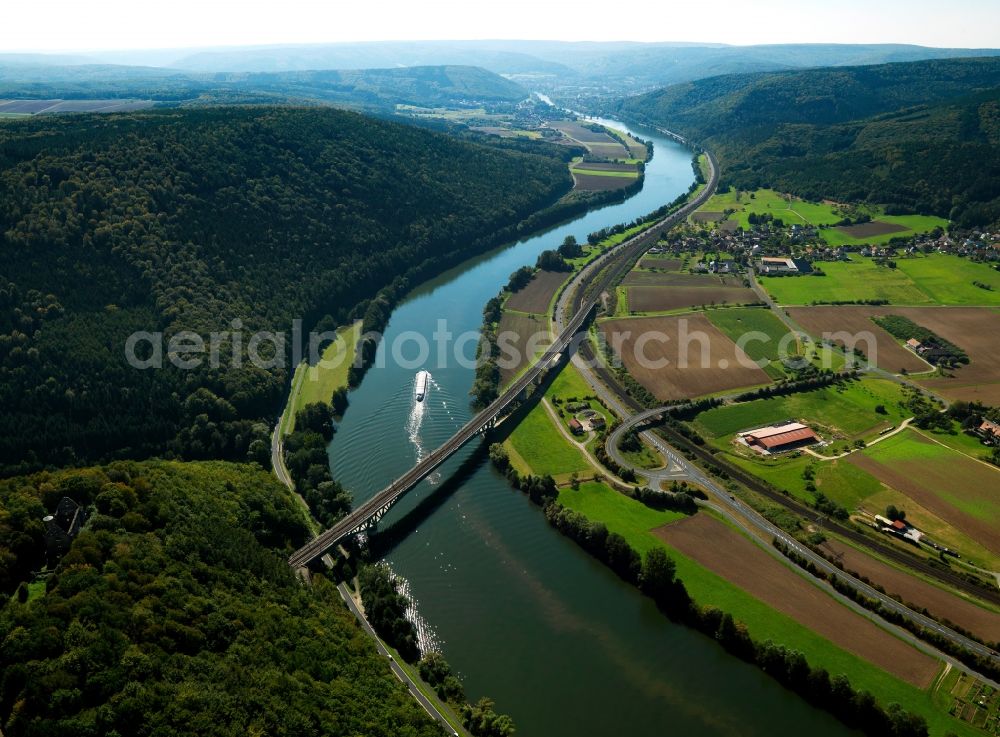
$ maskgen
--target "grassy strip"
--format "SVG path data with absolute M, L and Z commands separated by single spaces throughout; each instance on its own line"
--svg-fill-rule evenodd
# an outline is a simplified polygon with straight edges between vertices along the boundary
M 322 363 L 333 363 L 331 366 L 317 365 L 311 366 L 305 361 L 297 366 L 293 377 L 292 388 L 282 422 L 283 433 L 288 434 L 294 430 L 294 415 L 306 405 L 312 403 L 329 403 L 334 391 L 348 385 L 348 373 L 361 332 L 362 323 L 358 321 L 351 325 L 342 327 L 337 330 L 337 339 L 325 348 L 322 355 Z
M 566 507 L 580 512 L 593 521 L 605 523 L 609 531 L 621 534 L 640 555 L 658 546 L 665 548 L 676 562 L 677 572 L 694 600 L 703 605 L 710 605 L 732 614 L 734 618 L 745 623 L 753 639 L 762 642 L 768 639 L 804 653 L 813 667 L 823 667 L 833 675 L 843 673 L 848 676 L 853 686 L 876 694 L 880 703 L 898 702 L 906 709 L 925 716 L 932 734 L 943 735 L 950 732 L 966 735 L 979 734 L 975 729 L 952 718 L 935 703 L 930 692 L 912 686 L 826 640 L 787 616 L 777 612 L 739 588 L 704 568 L 667 545 L 650 532 L 675 512 L 656 512 L 600 484 L 582 484 L 579 490 L 562 489 L 557 500 Z

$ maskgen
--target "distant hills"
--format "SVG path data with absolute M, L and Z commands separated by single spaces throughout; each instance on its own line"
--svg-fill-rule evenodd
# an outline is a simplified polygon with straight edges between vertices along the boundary
M 948 49 L 896 44 L 795 44 L 740 46 L 712 44 L 528 41 L 498 40 L 493 41 L 441 41 L 352 43 L 111 52 L 55 57 L 28 54 L 0 55 L 0 66 L 29 65 L 109 64 L 166 68 L 190 74 L 222 72 L 246 73 L 391 68 L 422 66 L 476 66 L 519 81 L 530 88 L 549 92 L 557 88 L 571 95 L 612 93 L 620 95 L 728 73 L 789 70 L 813 67 L 866 65 L 946 58 L 1000 55 L 1000 49 Z
M 275 72 L 235 72 L 191 73 L 161 68 L 107 65 L 50 66 L 27 63 L 0 65 L 0 98 L 60 98 L 119 97 L 153 99 L 165 102 L 195 101 L 209 103 L 248 102 L 320 102 L 358 108 L 391 108 L 398 104 L 425 106 L 453 106 L 477 102 L 514 102 L 527 98 L 530 92 L 516 83 L 477 66 L 426 66 L 395 68 Z
M 622 101 L 615 111 L 635 120 L 668 127 L 714 150 L 722 163 L 724 182 L 744 188 L 770 186 L 809 197 L 872 201 L 948 217 L 966 226 L 1000 221 L 1000 57 L 990 57 L 722 76 L 678 85 Z

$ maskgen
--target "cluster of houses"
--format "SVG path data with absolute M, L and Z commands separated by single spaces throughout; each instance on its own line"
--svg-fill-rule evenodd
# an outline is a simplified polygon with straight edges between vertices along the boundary
M 741 263 L 758 262 L 758 273 L 770 275 L 804 273 L 810 262 L 833 261 L 850 261 L 854 254 L 864 258 L 888 259 L 909 254 L 940 252 L 968 257 L 978 261 L 1000 262 L 1000 233 L 978 230 L 947 233 L 934 232 L 910 236 L 904 245 L 892 244 L 876 245 L 828 246 L 819 242 L 819 232 L 815 227 L 807 225 L 775 226 L 772 222 L 752 226 L 751 230 L 715 228 L 688 228 L 675 230 L 663 241 L 648 252 L 655 254 L 706 252 L 726 252 L 733 255 L 735 262 L 721 262 L 714 267 L 710 264 L 699 264 L 694 270 L 705 272 L 734 273 Z M 781 263 L 788 260 L 787 254 L 791 254 L 794 268 Z

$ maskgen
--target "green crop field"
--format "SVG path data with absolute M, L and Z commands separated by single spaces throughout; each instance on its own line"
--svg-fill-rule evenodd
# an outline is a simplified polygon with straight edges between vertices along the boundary
M 976 461 L 949 447 L 925 441 L 912 430 L 907 430 L 866 450 L 864 454 L 879 463 L 912 476 L 915 484 L 935 494 L 951 506 L 965 514 L 990 524 L 1000 526 L 1000 500 L 988 491 L 1000 487 L 1000 469 Z
M 826 276 L 760 277 L 760 283 L 780 304 L 793 305 L 806 305 L 815 302 L 857 301 L 871 299 L 884 299 L 893 304 L 910 305 L 924 305 L 933 304 L 934 300 L 917 286 L 905 271 L 876 265 L 872 260 L 855 255 L 850 262 L 824 262 L 819 264 Z
M 741 308 L 737 309 L 713 310 L 706 313 L 709 320 L 732 340 L 737 343 L 752 360 L 773 362 L 781 373 L 780 362 L 781 347 L 787 356 L 798 355 L 798 341 L 791 339 L 786 340 L 783 347 L 780 343 L 790 334 L 787 328 L 768 308 Z M 752 333 L 760 334 L 751 336 Z M 740 342 L 745 339 L 745 343 Z
M 876 265 L 873 260 L 855 254 L 850 262 L 823 262 L 819 264 L 826 276 L 761 277 L 760 282 L 779 303 L 793 305 L 817 302 L 852 301 L 871 299 L 885 299 L 896 305 L 1000 305 L 1000 273 L 987 265 L 949 254 L 931 254 L 927 256 L 901 257 L 895 259 L 895 269 Z M 976 281 L 988 285 L 993 289 L 983 289 L 974 285 Z
M 905 274 L 925 293 L 934 301 L 943 305 L 1000 305 L 1000 272 L 987 265 L 949 254 L 931 254 L 925 257 L 903 258 L 897 259 L 897 269 Z M 973 285 L 975 281 L 991 286 L 993 290 L 986 290 Z
M 579 511 L 593 521 L 603 522 L 610 531 L 620 533 L 639 554 L 661 545 L 675 561 L 677 573 L 694 599 L 701 604 L 715 606 L 731 614 L 746 625 L 753 639 L 763 641 L 768 639 L 804 653 L 811 665 L 825 668 L 833 675 L 845 673 L 854 686 L 876 694 L 882 704 L 895 702 L 926 717 L 932 734 L 937 735 L 953 732 L 958 735 L 978 735 L 975 730 L 953 718 L 934 704 L 931 695 L 892 676 L 859 657 L 843 650 L 789 617 L 779 612 L 670 547 L 650 532 L 670 520 L 665 516 L 677 513 L 655 511 L 598 483 L 583 483 L 579 490 L 565 489 L 560 491 L 559 502 L 568 508 Z
M 866 378 L 859 381 L 852 381 L 843 386 L 832 386 L 786 396 L 769 398 L 714 408 L 699 414 L 695 421 L 698 426 L 716 439 L 721 439 L 740 430 L 788 419 L 800 419 L 818 424 L 824 428 L 835 429 L 851 437 L 863 435 L 891 424 L 897 424 L 908 416 L 901 406 L 902 391 L 898 384 L 888 380 Z M 884 405 L 887 415 L 876 414 L 876 405 Z
M 862 237 L 853 237 L 832 227 L 822 229 L 819 234 L 822 240 L 829 245 L 834 246 L 868 244 L 878 245 L 887 243 L 894 238 L 911 236 L 915 234 L 929 232 L 938 227 L 944 229 L 949 225 L 947 220 L 936 216 L 918 215 L 887 215 L 875 213 L 874 217 L 877 222 L 893 224 L 907 228 L 909 230 Z

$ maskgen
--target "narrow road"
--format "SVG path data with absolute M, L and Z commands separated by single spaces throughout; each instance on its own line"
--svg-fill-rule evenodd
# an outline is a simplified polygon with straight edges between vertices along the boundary
M 421 705 L 430 716 L 441 724 L 447 733 L 455 736 L 460 735 L 439 710 L 435 704 L 423 694 L 406 670 L 401 667 L 379 638 L 361 611 L 346 584 L 342 582 L 337 587 L 341 596 L 364 630 L 375 641 L 377 652 L 388 660 L 392 671 L 400 681 L 406 685 L 410 693 Z M 462 733 L 463 737 L 467 737 L 467 733 L 463 729 Z

